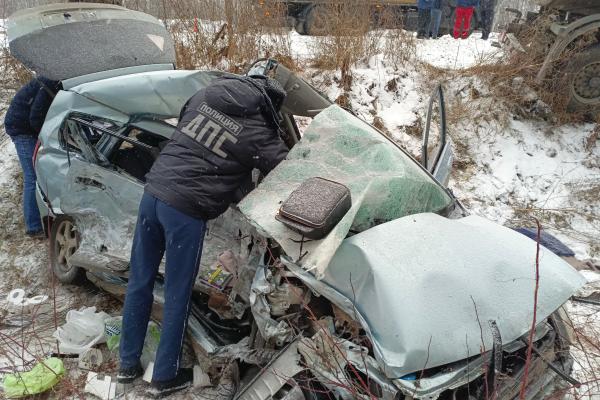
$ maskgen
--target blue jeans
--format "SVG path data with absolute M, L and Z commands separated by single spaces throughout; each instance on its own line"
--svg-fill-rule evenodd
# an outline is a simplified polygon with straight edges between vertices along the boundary
M 440 9 L 431 9 L 431 18 L 430 22 L 429 33 L 432 38 L 438 38 L 442 15 L 442 10 Z
M 140 203 L 135 234 L 132 247 L 130 272 L 123 312 L 123 322 L 120 346 L 121 368 L 132 368 L 139 364 L 153 301 L 153 287 L 163 255 L 166 250 L 166 261 L 164 281 L 164 296 L 165 300 L 160 340 L 154 365 L 153 381 L 161 382 L 173 379 L 178 372 L 190 305 L 192 290 L 198 271 L 206 226 L 205 221 L 188 216 L 145 192 Z
M 36 199 L 36 176 L 33 163 L 33 157 L 35 148 L 37 141 L 37 137 L 32 135 L 24 134 L 11 137 L 15 147 L 23 172 L 23 210 L 26 229 L 27 233 L 36 233 L 42 231 L 43 228 Z

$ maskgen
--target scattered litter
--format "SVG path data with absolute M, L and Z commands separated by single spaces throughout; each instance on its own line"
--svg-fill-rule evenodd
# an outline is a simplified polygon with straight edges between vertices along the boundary
M 6 315 L 3 322 L 6 325 L 22 327 L 31 324 L 34 315 L 50 312 L 50 305 L 48 302 L 48 296 L 44 295 L 39 295 L 29 298 L 26 297 L 26 293 L 24 289 L 18 288 L 12 290 L 6 297 Z
M 149 363 L 155 359 L 160 339 L 160 330 L 157 324 L 150 320 L 148 327 L 141 359 L 142 366 L 145 368 L 149 365 Z M 107 347 L 112 352 L 118 351 L 122 326 L 122 317 L 113 317 L 109 318 L 104 321 L 104 331 L 106 338 Z
M 4 394 L 7 398 L 20 398 L 30 395 L 42 393 L 54 387 L 61 379 L 65 371 L 62 360 L 55 358 L 48 358 L 34 366 L 30 371 L 5 375 L 3 382 Z
M 148 382 L 146 383 L 151 383 L 152 379 L 154 366 L 154 362 L 150 361 L 152 362 L 149 362 L 147 367 L 145 370 L 143 377 L 143 381 Z
M 111 351 L 115 350 L 119 345 L 122 323 L 122 316 L 118 316 L 116 317 L 112 317 L 105 320 L 105 334 L 107 347 Z
M 90 348 L 80 355 L 78 364 L 79 368 L 86 370 L 94 370 L 100 367 L 104 361 L 102 352 L 98 349 L 94 348 Z
M 210 378 L 208 374 L 207 374 L 202 370 L 200 366 L 196 365 L 195 365 L 193 369 L 193 387 L 195 388 L 199 388 L 211 386 Z
M 81 354 L 96 344 L 105 342 L 105 337 L 104 333 L 105 327 L 104 321 L 110 316 L 103 312 L 96 313 L 96 307 L 89 307 L 78 311 L 72 310 L 67 313 L 66 319 L 66 323 L 55 331 L 53 335 L 59 342 L 60 352 Z
M 89 372 L 87 376 L 86 384 L 84 389 L 86 393 L 88 393 L 98 397 L 104 400 L 110 400 L 116 398 L 116 390 L 117 384 L 112 382 L 111 376 L 105 376 L 101 377 L 98 373 L 94 372 Z

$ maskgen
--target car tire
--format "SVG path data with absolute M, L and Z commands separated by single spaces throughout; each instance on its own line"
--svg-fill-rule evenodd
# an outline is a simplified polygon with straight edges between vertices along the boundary
M 586 49 L 581 52 L 572 59 L 567 66 L 565 76 L 568 86 L 569 91 L 568 96 L 567 111 L 574 112 L 580 112 L 585 114 L 589 114 L 593 117 L 600 114 L 600 46 L 597 45 Z
M 74 284 L 81 283 L 85 278 L 85 272 L 82 268 L 75 266 L 69 264 L 69 258 L 78 248 L 80 238 L 73 219 L 68 216 L 61 215 L 54 220 L 50 231 L 50 258 L 53 273 L 60 282 L 68 284 Z

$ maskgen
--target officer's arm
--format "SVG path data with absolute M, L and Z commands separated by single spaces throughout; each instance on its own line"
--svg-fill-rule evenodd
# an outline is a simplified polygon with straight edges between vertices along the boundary
M 283 161 L 288 154 L 289 150 L 283 141 L 276 132 L 270 132 L 264 135 L 261 140 L 257 143 L 257 151 L 254 160 L 255 167 L 260 170 L 263 175 L 266 175 L 282 161 Z

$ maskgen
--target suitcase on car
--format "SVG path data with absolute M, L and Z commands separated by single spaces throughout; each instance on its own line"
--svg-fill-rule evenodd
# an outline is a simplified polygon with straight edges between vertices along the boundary
M 351 207 L 351 197 L 349 189 L 341 183 L 318 177 L 314 177 L 306 180 L 284 201 L 280 208 L 276 219 L 295 231 L 310 239 L 320 239 L 326 236 L 344 216 Z

